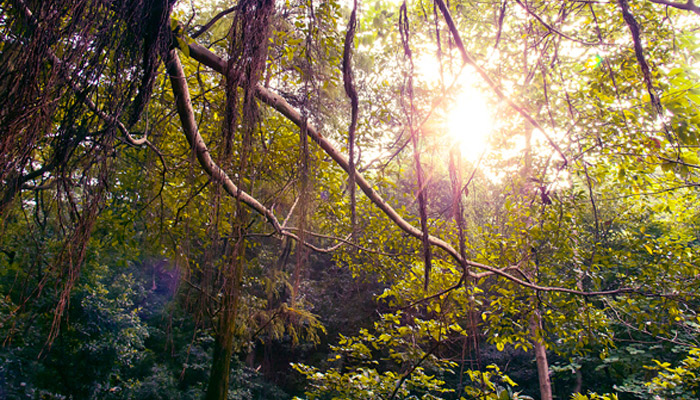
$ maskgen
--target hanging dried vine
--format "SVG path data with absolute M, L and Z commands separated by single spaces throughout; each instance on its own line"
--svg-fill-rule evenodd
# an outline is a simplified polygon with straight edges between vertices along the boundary
M 226 91 L 227 95 L 226 112 L 226 119 L 224 127 L 225 151 L 226 156 L 231 154 L 234 137 L 238 129 L 237 121 L 244 121 L 242 135 L 244 145 L 250 142 L 253 130 L 257 127 L 259 120 L 259 115 L 255 98 L 255 88 L 260 79 L 265 66 L 267 55 L 271 17 L 274 12 L 274 0 L 242 0 L 237 6 L 233 23 L 229 32 L 229 61 L 226 73 Z M 242 102 L 237 93 L 240 86 L 243 90 Z M 239 116 L 239 104 L 242 104 L 242 115 Z
M 303 85 L 303 95 L 301 121 L 299 133 L 298 181 L 298 201 L 299 205 L 297 219 L 299 239 L 303 244 L 306 240 L 307 222 L 308 218 L 309 186 L 309 165 L 310 159 L 308 138 L 310 99 L 309 93 L 312 79 L 312 59 L 313 31 L 310 27 L 314 25 L 315 17 L 313 6 L 313 1 L 310 1 L 308 11 L 309 28 L 304 39 L 304 57 L 303 68 L 301 69 Z M 302 274 L 308 259 L 308 249 L 304 246 L 298 245 L 295 251 L 295 265 L 293 273 L 291 303 L 293 307 L 297 307 L 297 303 L 301 298 L 300 290 Z
M 143 111 L 150 99 L 158 69 L 167 52 L 171 46 L 171 38 L 169 22 L 171 12 L 176 0 L 143 0 L 143 6 L 141 19 L 138 24 L 133 26 L 134 34 L 143 40 L 142 75 L 138 93 L 134 100 L 129 118 L 129 126 L 136 124 L 140 118 Z M 131 6 L 128 1 L 122 5 Z
M 415 164 L 417 185 L 416 196 L 418 202 L 421 230 L 422 251 L 424 260 L 424 289 L 427 290 L 429 283 L 429 279 L 432 261 L 432 252 L 430 242 L 427 219 L 426 188 L 420 156 L 419 142 L 420 130 L 414 127 L 413 118 L 416 112 L 413 95 L 413 82 L 414 66 L 409 42 L 410 36 L 410 29 L 405 0 L 400 9 L 399 18 L 399 28 L 405 56 L 409 64 L 409 70 L 405 89 L 409 99 L 409 107 L 406 112 L 409 126 Z
M 357 125 L 358 115 L 358 96 L 353 82 L 352 57 L 356 24 L 356 18 L 358 3 L 354 0 L 353 7 L 348 24 L 344 45 L 342 68 L 345 91 L 350 100 L 351 106 L 351 121 L 348 130 L 348 138 L 349 184 L 348 183 L 351 203 L 351 221 L 352 237 L 355 238 L 356 228 L 356 194 L 355 171 L 355 156 L 354 152 L 355 144 L 355 133 Z
M 36 211 L 44 216 L 44 224 L 51 224 L 56 233 L 56 246 L 37 246 L 38 268 L 44 268 L 34 286 L 22 288 L 17 313 L 51 282 L 55 289 L 56 299 L 48 346 L 57 335 L 70 300 L 70 294 L 77 281 L 96 218 L 103 206 L 113 173 L 117 130 L 130 137 L 121 117 L 135 123 L 147 102 L 162 53 L 169 45 L 168 19 L 173 1 L 166 0 L 118 0 L 107 2 L 64 0 L 45 1 L 33 0 L 2 0 L 0 4 L 0 13 L 5 17 L 0 27 L 1 54 L 0 71 L 0 216 L 4 220 L 15 209 L 10 208 L 25 190 L 46 191 L 36 195 L 49 201 L 37 203 Z

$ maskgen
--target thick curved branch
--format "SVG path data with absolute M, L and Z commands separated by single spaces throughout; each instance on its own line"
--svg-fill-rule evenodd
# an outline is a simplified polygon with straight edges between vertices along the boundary
M 177 109 L 185 135 L 200 164 L 213 181 L 221 184 L 228 193 L 256 211 L 267 219 L 277 232 L 281 232 L 281 226 L 272 212 L 247 193 L 239 189 L 222 169 L 213 160 L 205 143 L 199 132 L 195 119 L 185 75 L 181 63 L 174 49 L 168 53 L 166 66 L 175 98 Z
M 207 147 L 197 127 L 184 71 L 175 50 L 171 50 L 168 54 L 166 65 L 174 95 L 177 109 L 185 135 L 190 146 L 193 150 L 201 166 L 214 182 L 221 184 L 228 194 L 245 204 L 264 217 L 273 227 L 278 234 L 290 237 L 295 240 L 300 241 L 298 236 L 285 230 L 280 224 L 273 212 L 262 204 L 256 199 L 236 186 L 225 171 L 213 160 Z M 308 243 L 302 242 L 306 247 L 318 252 L 329 252 L 330 250 L 319 248 Z
M 486 272 L 478 274 L 470 272 L 469 276 L 476 279 L 487 276 L 494 275 L 502 277 L 522 286 L 538 291 L 549 292 L 558 292 L 584 296 L 601 296 L 628 293 L 637 293 L 647 296 L 665 296 L 660 294 L 643 293 L 637 288 L 621 288 L 607 291 L 587 292 L 573 289 L 558 287 L 541 286 L 516 277 L 506 272 L 514 267 L 508 267 L 501 269 L 462 258 L 457 250 L 444 240 L 433 236 L 429 236 L 430 244 L 443 250 L 459 264 L 473 267 Z M 423 232 L 405 220 L 374 189 L 359 171 L 356 175 L 356 183 L 374 205 L 378 208 L 402 230 L 413 237 L 421 239 Z M 288 103 L 285 99 L 268 89 L 258 85 L 256 89 L 256 96 L 262 101 L 281 113 L 297 126 L 302 126 L 304 122 L 300 113 Z M 307 125 L 307 133 L 334 161 L 339 166 L 346 172 L 350 171 L 349 161 L 329 140 L 322 136 L 314 126 Z M 189 55 L 194 59 L 222 74 L 226 71 L 226 61 L 198 44 L 190 43 L 188 47 Z M 269 210 L 245 193 L 246 198 L 241 200 L 269 219 L 274 217 Z M 196 156 L 211 160 L 207 150 L 197 132 L 198 140 L 202 142 Z M 237 188 L 229 181 L 227 190 L 237 193 Z M 296 239 L 295 235 L 279 231 L 281 233 Z M 273 227 L 279 228 L 279 223 L 274 219 Z M 213 173 L 215 164 L 209 166 Z M 187 117 L 194 122 L 194 116 Z M 219 174 L 223 173 L 216 165 Z M 177 80 L 185 81 L 183 77 Z M 188 111 L 191 113 L 191 104 Z

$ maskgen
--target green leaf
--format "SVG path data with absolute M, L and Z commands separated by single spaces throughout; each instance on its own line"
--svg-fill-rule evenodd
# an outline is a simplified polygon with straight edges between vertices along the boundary
M 182 52 L 185 56 L 190 57 L 189 47 L 187 41 L 186 41 L 182 38 L 178 36 L 176 38 L 178 45 L 178 47 Z

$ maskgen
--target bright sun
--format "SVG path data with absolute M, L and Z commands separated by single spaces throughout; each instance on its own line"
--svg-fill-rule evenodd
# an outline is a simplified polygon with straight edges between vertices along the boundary
M 494 129 L 494 119 L 483 92 L 477 88 L 476 83 L 479 79 L 473 69 L 468 66 L 458 73 L 457 81 L 454 86 L 456 90 L 454 99 L 447 108 L 445 124 L 450 144 L 459 147 L 463 159 L 475 164 L 488 149 L 488 137 Z M 431 86 L 436 87 L 440 74 L 440 68 L 437 60 L 431 56 L 419 57 L 417 64 L 419 77 Z M 454 75 L 450 77 L 446 77 L 446 81 L 454 79 Z
M 488 138 L 494 126 L 493 119 L 484 95 L 466 79 L 459 79 L 463 82 L 459 92 L 449 110 L 447 117 L 447 127 L 449 136 L 456 142 L 460 149 L 463 159 L 475 164 L 488 148 Z

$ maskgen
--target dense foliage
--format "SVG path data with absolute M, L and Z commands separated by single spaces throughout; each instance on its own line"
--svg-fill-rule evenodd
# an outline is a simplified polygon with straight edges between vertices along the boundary
M 234 4 L 221 0 L 0 0 L 0 361 L 0 398 L 151 399 L 615 399 L 698 399 L 700 364 L 700 212 L 697 189 L 700 184 L 700 90 L 699 9 L 695 4 L 648 1 L 553 2 L 525 0 L 372 2 L 241 0 Z M 479 149 L 477 133 L 488 130 L 488 148 Z

